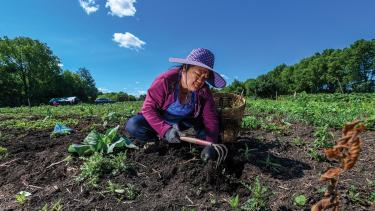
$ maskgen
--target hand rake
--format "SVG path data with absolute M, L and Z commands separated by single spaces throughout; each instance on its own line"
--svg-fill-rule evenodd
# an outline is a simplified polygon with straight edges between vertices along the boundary
M 212 146 L 216 151 L 218 155 L 217 163 L 216 164 L 216 169 L 221 163 L 221 162 L 225 160 L 227 156 L 228 152 L 228 151 L 227 147 L 223 144 L 217 144 L 202 140 L 197 138 L 182 136 L 180 136 L 180 140 L 191 143 L 204 146 Z

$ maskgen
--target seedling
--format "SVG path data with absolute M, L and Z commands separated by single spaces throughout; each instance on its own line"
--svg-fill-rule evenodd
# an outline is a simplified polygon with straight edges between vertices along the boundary
M 40 209 L 38 210 L 41 211 L 61 211 L 63 208 L 63 204 L 62 206 L 61 201 L 59 198 L 59 200 L 51 205 L 51 207 L 48 206 L 48 203 L 47 203 Z
M 0 160 L 1 160 L 7 156 L 8 152 L 7 148 L 1 147 L 0 145 Z
M 260 161 L 258 162 L 264 163 L 266 168 L 269 169 L 271 169 L 273 171 L 280 172 L 280 170 L 278 169 L 282 168 L 282 165 L 281 165 L 277 163 L 272 161 L 272 159 L 271 159 L 269 154 L 268 153 L 266 160 L 264 161 Z
M 316 148 L 311 148 L 308 152 L 309 156 L 313 159 L 319 162 L 322 162 L 324 159 L 324 157 L 320 154 Z
M 135 187 L 135 186 L 129 183 L 128 182 L 126 189 L 125 187 L 125 191 L 126 197 L 130 200 L 134 200 L 138 195 L 138 191 Z
M 305 146 L 307 144 L 299 137 L 293 139 L 291 144 L 294 146 L 299 147 Z
M 366 178 L 366 182 L 367 181 L 369 185 L 374 186 L 375 186 L 375 179 L 373 179 L 371 180 Z
M 23 205 L 25 203 L 29 196 L 31 196 L 31 193 L 30 193 L 26 191 L 20 191 L 16 196 L 16 200 L 19 204 Z
M 244 156 L 245 160 L 250 160 L 251 156 L 251 151 L 255 151 L 257 149 L 250 149 L 246 143 L 245 145 L 245 149 L 241 149 L 238 151 L 243 153 L 243 158 Z
M 294 199 L 294 204 L 298 206 L 305 206 L 305 205 L 307 201 L 306 197 L 303 195 L 297 195 Z
M 125 190 L 122 185 L 114 183 L 109 180 L 108 183 L 107 187 L 107 191 L 113 194 L 122 194 L 126 191 Z
M 375 204 L 375 191 L 372 191 L 370 195 L 369 200 L 371 203 Z
M 267 187 L 261 185 L 257 176 L 252 186 L 250 186 L 242 182 L 241 183 L 251 194 L 249 199 L 245 202 L 241 208 L 245 210 L 248 210 L 253 211 L 258 210 L 265 209 L 268 201 L 269 196 L 268 189 Z
M 237 210 L 239 203 L 239 195 L 236 195 L 234 198 L 234 196 L 230 198 L 229 203 L 232 209 L 233 209 Z
M 352 184 L 349 188 L 348 193 L 348 197 L 351 202 L 355 204 L 360 202 L 362 201 L 360 197 L 360 193 L 358 192 L 356 187 L 353 185 Z

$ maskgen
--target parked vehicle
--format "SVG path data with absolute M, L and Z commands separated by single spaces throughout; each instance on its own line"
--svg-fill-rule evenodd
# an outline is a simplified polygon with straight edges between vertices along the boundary
M 78 97 L 72 96 L 74 97 L 69 97 L 57 98 L 53 98 L 48 102 L 52 105 L 56 105 L 55 106 L 59 105 L 76 104 L 81 101 L 80 100 Z
M 96 104 L 113 103 L 117 102 L 113 100 L 108 98 L 97 98 L 95 101 Z

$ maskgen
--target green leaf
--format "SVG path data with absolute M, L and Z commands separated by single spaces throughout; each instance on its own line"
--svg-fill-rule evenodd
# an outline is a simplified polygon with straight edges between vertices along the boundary
M 117 135 L 117 132 L 119 128 L 119 125 L 114 128 L 107 131 L 105 135 L 108 140 L 106 141 L 109 141 L 105 143 L 109 144 L 107 143 L 112 143 L 115 139 Z
M 92 145 L 96 145 L 99 141 L 101 138 L 100 134 L 98 133 L 94 130 L 90 132 L 85 139 L 84 138 L 83 144 Z
M 125 192 L 125 190 L 123 189 L 115 189 L 115 192 L 121 194 Z
M 68 149 L 68 152 L 73 153 L 77 153 L 79 155 L 87 155 L 93 153 L 94 151 L 93 147 L 90 145 L 71 144 Z
M 109 154 L 113 152 L 114 148 L 120 148 L 125 146 L 125 140 L 122 138 L 120 138 L 120 139 L 112 144 L 108 144 L 107 147 L 107 153 Z

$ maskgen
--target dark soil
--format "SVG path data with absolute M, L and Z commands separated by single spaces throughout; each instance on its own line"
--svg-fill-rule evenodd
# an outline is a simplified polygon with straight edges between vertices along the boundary
M 127 151 L 128 163 L 134 165 L 134 172 L 123 173 L 116 176 L 104 175 L 97 189 L 75 181 L 75 177 L 78 173 L 82 160 L 75 156 L 71 163 L 60 162 L 69 155 L 67 148 L 72 143 L 80 143 L 92 128 L 93 123 L 100 123 L 100 119 L 86 118 L 80 120 L 79 124 L 72 128 L 76 131 L 69 135 L 50 139 L 51 130 L 33 131 L 0 128 L 0 132 L 6 137 L 0 144 L 8 149 L 9 155 L 0 162 L 0 210 L 36 210 L 60 200 L 64 210 L 191 210 L 230 210 L 229 200 L 231 196 L 239 195 L 241 206 L 252 194 L 240 183 L 252 184 L 257 176 L 261 184 L 268 187 L 268 207 L 273 210 L 309 210 L 311 205 L 321 199 L 323 194 L 318 190 L 327 185 L 319 180 L 319 175 L 331 166 L 340 166 L 337 162 L 329 161 L 317 162 L 308 156 L 308 144 L 313 141 L 314 128 L 306 125 L 295 125 L 284 133 L 276 133 L 259 130 L 255 131 L 242 131 L 237 143 L 228 145 L 230 152 L 229 157 L 217 170 L 214 162 L 205 163 L 199 159 L 201 148 L 192 147 L 188 144 L 170 145 L 158 142 L 145 149 Z M 339 185 L 341 203 L 340 210 L 375 210 L 375 206 L 368 202 L 369 194 L 375 189 L 366 179 L 375 180 L 375 153 L 374 131 L 367 131 L 359 136 L 365 143 L 359 160 L 354 168 L 342 174 Z M 133 201 L 126 200 L 105 192 L 108 180 L 121 184 L 132 183 L 140 193 Z M 33 194 L 23 206 L 16 202 L 15 197 L 19 191 L 27 191 Z M 353 184 L 357 189 L 362 202 L 354 202 L 350 199 L 347 189 Z M 303 208 L 293 204 L 294 196 L 304 194 L 308 200 Z M 305 141 L 307 145 L 297 147 L 291 143 L 296 136 Z M 275 165 L 267 165 L 264 161 L 269 158 Z M 243 154 L 246 147 L 251 150 L 247 157 Z M 340 137 L 340 131 L 333 131 L 336 137 Z

